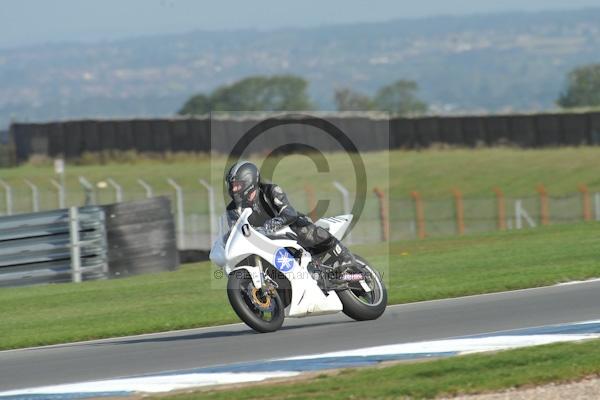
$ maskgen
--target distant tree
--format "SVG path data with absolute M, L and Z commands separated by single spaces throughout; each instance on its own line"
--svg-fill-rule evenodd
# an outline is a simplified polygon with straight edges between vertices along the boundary
M 246 78 L 231 85 L 218 88 L 211 96 L 214 110 L 227 111 L 269 111 L 304 110 L 313 108 L 306 92 L 308 84 L 304 79 L 290 75 L 281 75 L 269 77 L 258 76 Z
M 600 106 L 600 64 L 594 64 L 577 68 L 571 71 L 568 75 L 568 81 L 566 90 L 562 93 L 557 101 L 558 105 L 565 108 Z
M 357 92 L 347 88 L 336 89 L 334 95 L 334 99 L 338 111 L 365 111 L 372 110 L 374 106 L 372 99 L 367 95 Z
M 419 114 L 424 113 L 427 109 L 427 104 L 420 100 L 417 96 L 418 86 L 416 82 L 407 80 L 399 80 L 389 85 L 385 86 L 378 90 L 373 101 L 376 109 L 400 115 Z
M 185 102 L 182 108 L 178 112 L 178 114 L 183 115 L 200 115 L 209 113 L 211 110 L 211 102 L 209 97 L 203 94 L 198 94 L 193 96 Z
M 232 84 L 218 87 L 207 97 L 200 94 L 190 98 L 179 112 L 181 114 L 201 114 L 210 111 L 280 111 L 309 110 L 313 108 L 306 91 L 308 84 L 304 79 L 291 75 L 280 75 L 268 77 L 260 76 L 248 77 Z

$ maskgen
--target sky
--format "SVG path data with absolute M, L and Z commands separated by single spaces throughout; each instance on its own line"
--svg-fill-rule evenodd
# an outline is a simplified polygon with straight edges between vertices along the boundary
M 286 27 L 306 27 L 345 23 L 383 21 L 398 18 L 412 18 L 439 15 L 460 15 L 514 11 L 527 11 L 571 9 L 600 5 L 599 0 L 422 0 L 415 1 L 393 0 L 216 0 L 209 1 L 200 0 L 0 0 L 0 49 L 53 42 L 76 41 L 92 41 L 96 42 L 141 36 L 188 32 L 195 30 L 221 30 L 256 29 L 269 30 Z

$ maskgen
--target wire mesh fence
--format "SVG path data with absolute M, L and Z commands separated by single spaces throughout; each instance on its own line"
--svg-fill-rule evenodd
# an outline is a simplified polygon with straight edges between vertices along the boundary
M 363 209 L 351 234 L 346 240 L 353 244 L 375 243 L 387 240 L 394 241 L 462 234 L 470 234 L 503 230 L 534 228 L 542 225 L 572 223 L 589 220 L 600 221 L 600 190 L 590 190 L 581 186 L 579 191 L 561 196 L 551 196 L 542 192 L 535 195 L 523 197 L 507 197 L 491 192 L 489 197 L 469 197 L 463 198 L 456 193 L 445 198 L 424 198 L 417 194 L 390 198 L 380 191 L 381 198 L 374 192 L 368 192 Z M 122 185 L 115 180 L 111 183 L 106 180 L 90 183 L 90 189 L 70 182 L 63 192 L 60 182 L 0 181 L 0 215 L 7 215 L 57 209 L 75 205 L 102 204 L 137 200 L 161 195 L 170 197 L 177 226 L 178 244 L 181 249 L 206 249 L 210 247 L 216 231 L 217 220 L 224 210 L 225 205 L 216 200 L 216 196 L 211 199 L 210 191 L 218 189 L 205 184 L 181 184 L 179 193 L 174 186 L 160 180 L 148 179 Z M 342 195 L 332 184 L 331 190 L 317 193 L 319 198 L 328 201 L 327 216 L 350 213 Z M 291 189 L 287 194 L 294 207 L 310 216 L 315 200 L 308 187 Z
M 462 199 L 462 210 L 459 210 L 455 199 L 422 199 L 423 216 L 418 217 L 416 201 L 408 199 L 390 199 L 392 240 L 412 239 L 418 237 L 429 237 L 490 232 L 496 230 L 504 230 L 534 228 L 542 225 L 572 223 L 590 220 L 600 221 L 600 192 L 589 192 L 587 193 L 574 193 L 562 196 L 546 196 L 546 207 L 541 196 L 513 197 L 476 197 Z M 419 228 L 424 232 L 419 235 Z

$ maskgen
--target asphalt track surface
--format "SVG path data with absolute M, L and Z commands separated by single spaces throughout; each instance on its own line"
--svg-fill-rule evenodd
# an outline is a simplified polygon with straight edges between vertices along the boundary
M 340 314 L 299 319 L 288 319 L 280 331 L 267 334 L 256 334 L 242 324 L 238 324 L 121 338 L 0 352 L 0 390 L 6 390 L 120 377 L 241 362 L 354 349 L 364 347 L 439 339 L 527 327 L 600 319 L 600 281 L 592 281 L 574 284 L 391 306 L 378 321 L 356 322 Z

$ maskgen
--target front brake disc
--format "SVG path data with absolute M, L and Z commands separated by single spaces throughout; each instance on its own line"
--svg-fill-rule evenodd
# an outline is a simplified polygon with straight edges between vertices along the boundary
M 261 295 L 261 290 L 256 288 L 251 288 L 253 289 L 249 289 L 249 296 L 251 301 L 259 310 L 264 311 L 273 311 L 273 302 L 271 297 L 268 293 L 265 297 Z

